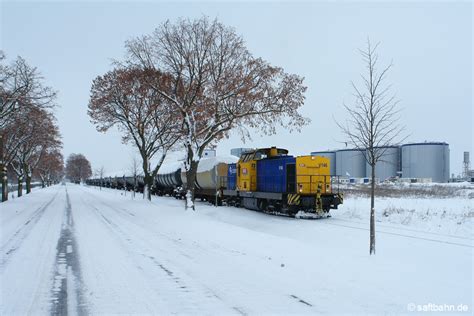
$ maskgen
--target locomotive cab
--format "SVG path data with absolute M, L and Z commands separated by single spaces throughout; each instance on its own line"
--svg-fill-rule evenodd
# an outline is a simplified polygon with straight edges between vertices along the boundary
M 269 148 L 265 148 L 259 149 L 249 152 L 244 153 L 240 158 L 237 164 L 237 191 L 246 191 L 250 192 L 257 191 L 257 161 L 263 159 L 284 156 L 288 155 L 288 150 L 280 148 L 273 147 Z

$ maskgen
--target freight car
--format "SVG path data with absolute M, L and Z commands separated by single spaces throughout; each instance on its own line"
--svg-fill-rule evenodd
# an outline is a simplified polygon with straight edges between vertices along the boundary
M 225 183 L 228 170 L 228 165 L 237 161 L 236 157 L 230 156 L 232 157 L 214 157 L 201 159 L 198 168 L 195 183 L 195 197 L 204 200 L 214 203 L 217 197 L 216 193 L 221 189 L 226 187 Z M 156 190 L 159 195 L 171 195 L 177 198 L 184 198 L 187 181 L 184 169 L 181 165 L 170 165 L 160 170 L 156 178 Z M 221 204 L 221 200 L 219 198 L 217 203 Z
M 134 190 L 138 192 L 143 192 L 144 183 L 144 179 L 142 175 L 137 175 L 136 177 L 132 176 L 122 176 L 108 176 L 101 178 L 95 178 L 86 180 L 87 185 L 100 186 L 105 188 L 109 188 L 130 191 Z M 151 193 L 157 193 L 156 190 Z

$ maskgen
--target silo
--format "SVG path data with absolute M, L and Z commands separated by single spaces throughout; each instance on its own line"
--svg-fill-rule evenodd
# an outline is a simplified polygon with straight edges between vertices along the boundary
M 383 155 L 380 159 L 376 164 L 375 177 L 381 181 L 381 182 L 391 177 L 397 176 L 397 172 L 401 171 L 400 164 L 400 146 L 383 146 L 374 148 L 377 153 L 381 153 Z M 370 165 L 366 162 L 366 175 L 370 178 L 372 174 Z
M 319 151 L 315 152 L 311 152 L 311 155 L 314 156 L 320 156 L 328 158 L 330 161 L 330 175 L 332 176 L 336 175 L 336 152 L 334 151 Z
M 366 169 L 365 152 L 357 149 L 344 149 L 336 151 L 336 174 L 343 177 L 358 178 L 362 178 L 366 177 Z
M 402 166 L 402 178 L 431 178 L 433 182 L 448 182 L 449 178 L 449 144 L 442 142 L 426 142 L 424 143 L 414 143 L 406 144 L 401 146 Z

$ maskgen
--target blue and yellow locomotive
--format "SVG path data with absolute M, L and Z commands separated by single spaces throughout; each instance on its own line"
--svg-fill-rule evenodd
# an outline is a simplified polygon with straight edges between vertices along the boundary
M 317 156 L 290 156 L 286 149 L 272 147 L 258 149 L 244 153 L 236 164 L 229 164 L 226 185 L 222 190 L 222 200 L 231 205 L 242 206 L 249 209 L 288 214 L 289 215 L 313 214 L 317 216 L 324 216 L 331 209 L 335 209 L 344 201 L 341 193 L 332 191 L 332 179 L 329 173 L 330 167 L 328 158 Z

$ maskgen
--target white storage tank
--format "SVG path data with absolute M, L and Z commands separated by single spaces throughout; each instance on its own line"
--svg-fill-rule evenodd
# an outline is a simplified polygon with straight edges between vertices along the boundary
M 400 146 L 385 146 L 374 148 L 379 152 L 384 154 L 376 164 L 375 173 L 375 177 L 381 182 L 389 178 L 397 176 L 397 172 L 401 171 L 400 162 Z M 366 173 L 368 178 L 371 178 L 372 174 L 371 166 L 366 162 Z
M 414 143 L 406 144 L 401 146 L 402 167 L 402 178 L 431 178 L 433 182 L 448 182 L 449 178 L 449 163 L 450 157 L 449 144 L 442 142 L 427 142 L 423 143 Z
M 365 152 L 357 149 L 344 149 L 336 151 L 336 174 L 342 177 L 358 178 L 362 178 L 366 177 L 366 167 Z
M 330 161 L 330 175 L 333 176 L 337 174 L 336 171 L 336 152 L 334 151 L 318 151 L 316 152 L 311 152 L 311 155 L 314 156 L 320 156 L 328 158 Z

